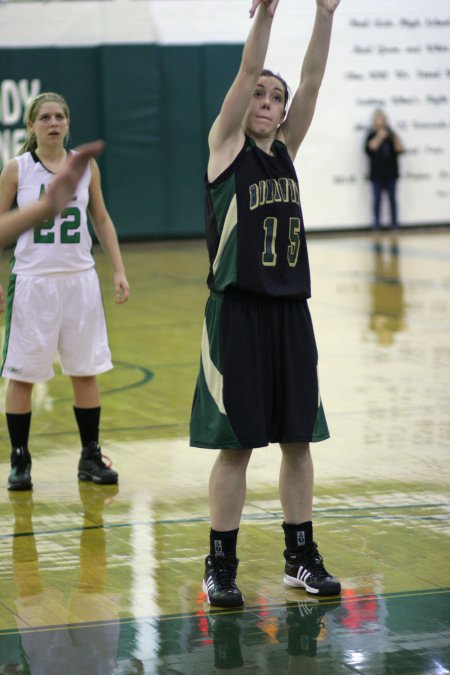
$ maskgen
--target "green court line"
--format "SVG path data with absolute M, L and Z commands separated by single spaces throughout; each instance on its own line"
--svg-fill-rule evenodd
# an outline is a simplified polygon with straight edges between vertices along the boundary
M 124 362 L 114 361 L 115 368 L 136 369 L 142 373 L 142 378 L 133 383 L 109 389 L 102 389 L 101 392 L 102 397 L 114 394 L 120 392 L 128 391 L 132 389 L 140 387 L 144 385 L 148 382 L 153 379 L 154 375 L 151 370 L 137 364 L 131 364 Z M 72 396 L 67 397 L 57 398 L 53 399 L 54 404 L 65 403 L 68 401 L 72 401 Z
M 121 625 L 153 623 L 157 621 L 170 621 L 194 618 L 198 615 L 198 609 L 191 612 L 185 612 L 163 615 L 149 616 L 145 617 L 113 619 L 108 621 L 94 621 L 82 623 L 49 625 L 38 627 L 30 627 L 18 629 L 0 629 L 0 636 L 30 633 L 35 633 L 62 630 L 72 630 L 89 627 L 96 628 Z M 368 598 L 381 598 L 388 600 L 435 595 L 445 595 L 450 593 L 450 587 L 440 588 L 387 593 L 355 595 L 351 598 L 345 597 L 343 600 L 338 596 L 319 601 L 321 605 L 332 605 L 337 604 L 341 605 L 343 601 L 352 603 L 363 602 Z M 263 605 L 246 606 L 235 610 L 221 610 L 211 609 L 207 612 L 215 615 L 222 614 L 252 614 L 263 609 L 274 610 L 298 606 L 299 602 L 271 603 L 267 603 Z M 308 598 L 303 604 L 308 605 Z
M 367 519 L 378 520 L 384 518 L 388 518 L 392 520 L 414 519 L 419 520 L 447 520 L 447 515 L 439 514 L 427 516 L 406 514 L 402 515 L 380 515 L 372 513 L 363 514 L 347 512 L 373 511 L 386 511 L 404 509 L 419 509 L 446 508 L 450 507 L 450 502 L 432 504 L 409 504 L 390 506 L 339 507 L 316 509 L 314 514 L 320 519 L 335 518 L 337 513 L 342 518 Z M 98 529 L 110 530 L 118 528 L 128 528 L 142 526 L 175 524 L 180 525 L 207 522 L 211 519 L 208 515 L 187 518 L 161 519 L 120 523 L 111 523 L 65 528 L 38 530 L 31 532 L 0 534 L 0 541 L 8 539 L 23 537 L 86 531 Z M 283 515 L 281 511 L 271 511 L 254 514 L 243 514 L 242 520 L 249 522 L 265 521 L 282 518 Z

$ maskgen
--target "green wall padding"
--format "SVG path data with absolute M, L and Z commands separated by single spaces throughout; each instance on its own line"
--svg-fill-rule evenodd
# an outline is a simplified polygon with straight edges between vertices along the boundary
M 12 81 L 17 90 L 30 90 L 31 80 L 40 80 L 40 91 L 57 91 L 67 99 L 71 112 L 71 147 L 89 139 L 103 138 L 108 146 L 99 161 L 105 199 L 121 240 L 176 238 L 202 236 L 204 232 L 203 207 L 204 203 L 203 182 L 207 159 L 207 134 L 239 66 L 243 45 L 210 45 L 172 46 L 148 45 L 101 45 L 97 47 L 0 49 L 0 111 L 8 106 L 5 81 Z M 7 143 L 15 129 L 24 128 L 23 120 L 5 123 L 5 116 L 0 113 L 0 156 L 5 157 Z

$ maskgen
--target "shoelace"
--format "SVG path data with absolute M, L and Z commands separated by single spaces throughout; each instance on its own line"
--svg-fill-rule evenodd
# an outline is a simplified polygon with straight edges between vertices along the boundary
M 106 468 L 110 469 L 112 465 L 112 460 L 107 456 L 103 454 L 101 454 L 101 460 L 106 459 L 104 460 L 108 460 L 107 461 L 106 465 L 105 462 L 101 462 L 106 466 Z
M 236 571 L 236 566 L 222 562 L 216 565 L 214 570 L 214 574 L 219 584 L 222 589 L 233 589 L 237 588 L 235 579 Z
M 313 571 L 319 577 L 323 576 L 325 577 L 330 576 L 324 566 L 322 557 L 318 551 L 317 544 L 314 542 L 308 546 L 307 556 L 308 560 L 307 566 L 308 570 Z
M 110 469 L 112 465 L 112 460 L 107 456 L 103 454 L 99 451 L 93 453 L 92 458 L 95 462 L 98 465 L 104 468 Z M 102 460 L 106 459 L 108 463 L 106 463 Z

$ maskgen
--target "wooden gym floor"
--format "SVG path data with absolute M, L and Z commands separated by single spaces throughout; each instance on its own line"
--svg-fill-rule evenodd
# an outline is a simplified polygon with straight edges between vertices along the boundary
M 255 450 L 248 473 L 248 495 L 239 537 L 239 583 L 247 601 L 243 610 L 210 612 L 200 586 L 208 540 L 207 480 L 216 451 L 189 449 L 187 439 L 191 401 L 197 370 L 206 289 L 207 255 L 202 241 L 128 244 L 123 249 L 133 296 L 125 307 L 114 306 L 111 273 L 101 253 L 97 252 L 115 369 L 99 378 L 102 391 L 102 447 L 121 475 L 118 488 L 79 484 L 76 477 L 79 448 L 68 379 L 58 374 L 52 381 L 35 387 L 31 442 L 34 491 L 8 493 L 9 445 L 4 422 L 0 429 L 0 674 L 93 675 L 249 673 L 275 675 L 279 673 L 443 674 L 450 672 L 449 486 L 450 408 L 450 230 L 402 231 L 395 237 L 386 232 L 375 239 L 373 233 L 309 236 L 313 286 L 311 307 L 320 354 L 321 390 L 332 438 L 313 447 L 316 475 L 315 502 L 315 535 L 328 568 L 342 579 L 342 596 L 321 601 L 282 584 L 282 516 L 277 496 L 278 447 Z

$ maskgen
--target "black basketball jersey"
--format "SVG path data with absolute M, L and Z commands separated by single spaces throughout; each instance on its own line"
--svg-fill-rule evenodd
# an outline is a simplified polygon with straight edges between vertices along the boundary
M 303 300 L 310 298 L 310 277 L 308 256 L 297 175 L 284 143 L 277 140 L 272 145 L 273 156 L 262 151 L 250 137 L 246 136 L 244 146 L 232 164 L 211 184 L 206 178 L 206 237 L 210 260 L 208 285 L 211 290 L 222 291 L 230 287 L 264 296 L 293 298 Z

